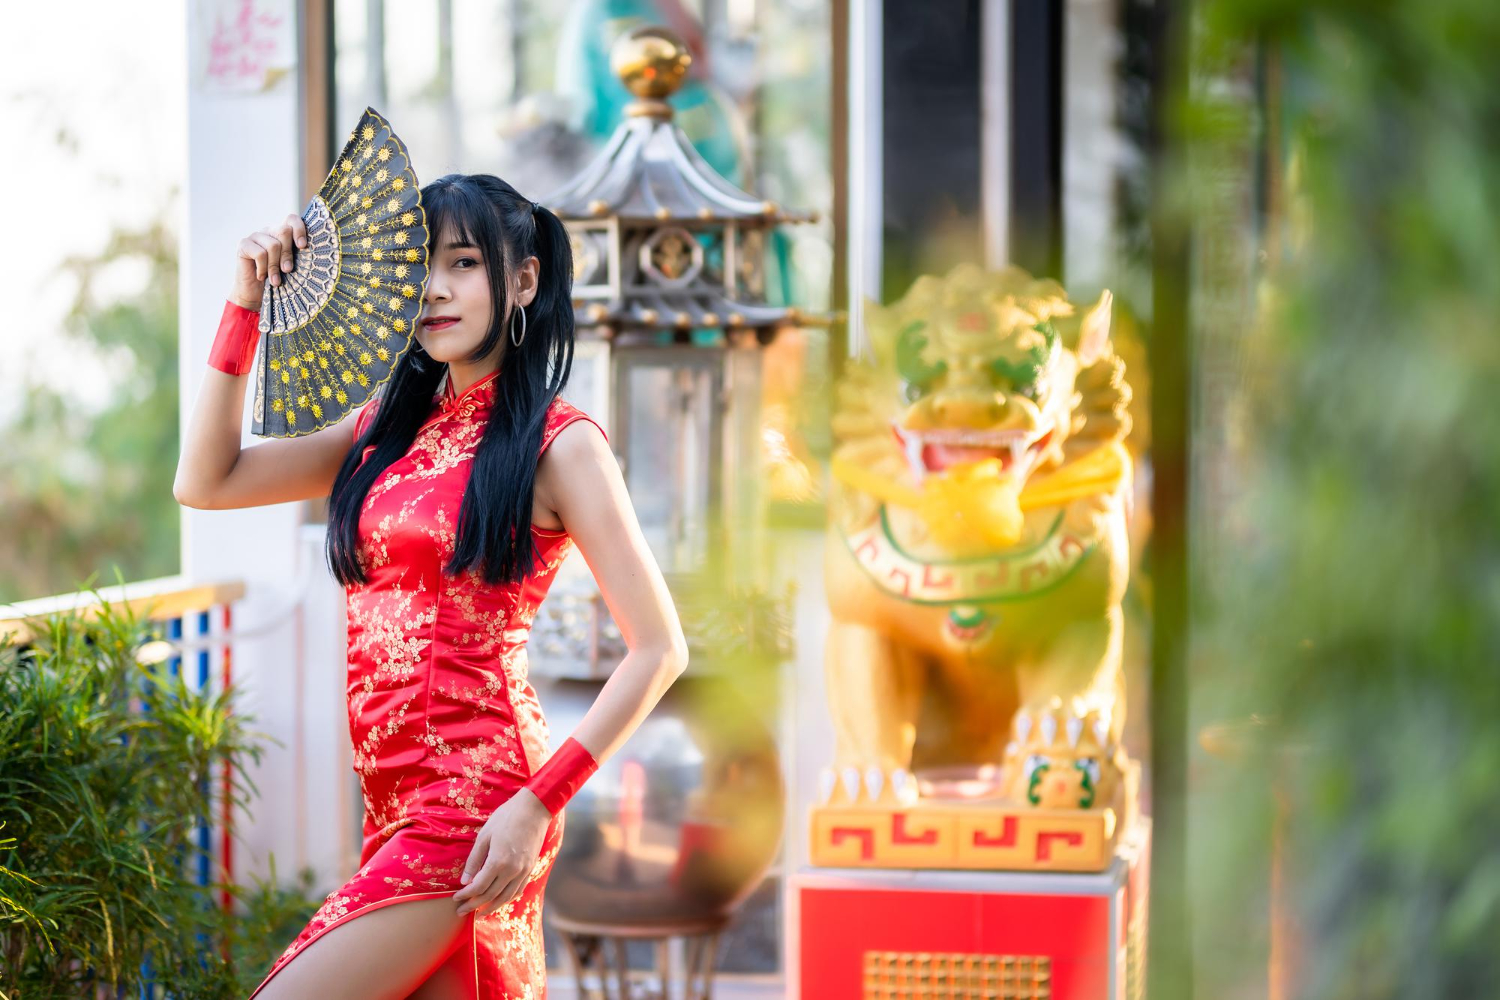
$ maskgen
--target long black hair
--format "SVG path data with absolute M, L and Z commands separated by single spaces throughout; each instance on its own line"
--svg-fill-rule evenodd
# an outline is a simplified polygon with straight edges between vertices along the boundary
M 519 349 L 507 341 L 495 383 L 495 402 L 475 454 L 461 507 L 453 554 L 444 570 L 454 576 L 477 565 L 485 583 L 517 582 L 531 572 L 538 558 L 531 534 L 534 483 L 546 413 L 571 373 L 575 333 L 571 292 L 573 268 L 570 242 L 562 222 L 546 208 L 536 207 L 504 180 L 489 174 L 449 174 L 421 188 L 427 219 L 429 256 L 440 234 L 478 247 L 486 265 L 493 309 L 487 334 L 468 360 L 477 361 L 491 354 L 508 334 L 510 318 L 509 272 L 531 255 L 540 264 L 538 291 L 526 311 L 527 329 Z M 447 365 L 435 361 L 415 341 L 396 365 L 366 430 L 358 437 L 338 473 L 329 498 L 326 554 L 332 573 L 344 587 L 367 580 L 356 557 L 359 515 L 371 485 L 410 448 L 421 425 L 430 417 L 433 399 Z M 363 465 L 359 459 L 368 445 L 376 446 Z

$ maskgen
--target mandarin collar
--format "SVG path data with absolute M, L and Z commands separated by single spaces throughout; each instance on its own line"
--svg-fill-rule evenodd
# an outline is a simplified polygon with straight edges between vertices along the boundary
M 441 392 L 438 399 L 438 405 L 440 412 L 446 413 L 461 407 L 471 412 L 475 408 L 482 405 L 488 405 L 493 401 L 499 368 L 475 382 L 461 394 L 455 395 L 451 382 L 450 372 L 444 372 Z

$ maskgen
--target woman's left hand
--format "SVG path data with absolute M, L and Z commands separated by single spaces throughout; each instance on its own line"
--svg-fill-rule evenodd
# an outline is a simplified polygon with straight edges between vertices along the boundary
M 475 909 L 482 916 L 510 902 L 523 889 L 540 854 L 552 816 L 533 792 L 523 787 L 496 809 L 480 830 L 464 868 L 463 879 L 467 884 L 454 895 L 459 916 Z

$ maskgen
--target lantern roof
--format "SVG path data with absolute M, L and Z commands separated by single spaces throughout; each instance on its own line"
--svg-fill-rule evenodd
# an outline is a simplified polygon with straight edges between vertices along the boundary
M 639 111 L 619 126 L 604 149 L 571 183 L 542 201 L 558 216 L 580 218 L 615 216 L 624 220 L 698 222 L 738 222 L 759 225 L 812 221 L 812 214 L 788 212 L 735 186 L 711 167 L 672 119 L 669 104 L 664 115 Z
M 624 220 L 698 222 L 727 222 L 766 225 L 814 220 L 813 213 L 792 213 L 735 186 L 706 162 L 674 120 L 673 108 L 666 100 L 681 86 L 692 58 L 685 45 L 670 30 L 646 26 L 627 33 L 613 46 L 610 65 L 637 99 L 625 109 L 626 117 L 602 151 L 571 182 L 542 200 L 557 215 L 581 219 L 614 216 Z
M 668 98 L 681 86 L 692 58 L 683 42 L 663 27 L 640 27 L 624 34 L 611 50 L 611 66 L 636 99 L 625 109 L 625 117 L 601 152 L 570 182 L 540 201 L 567 223 L 574 246 L 575 274 L 573 297 L 579 326 L 603 328 L 608 333 L 674 330 L 684 338 L 694 329 L 759 330 L 770 333 L 783 324 L 825 324 L 829 318 L 765 303 L 762 291 L 766 231 L 779 223 L 815 221 L 815 213 L 792 213 L 733 185 L 701 156 L 676 122 Z

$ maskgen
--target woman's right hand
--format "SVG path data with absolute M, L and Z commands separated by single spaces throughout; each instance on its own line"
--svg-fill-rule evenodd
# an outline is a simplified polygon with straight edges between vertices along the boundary
M 238 246 L 230 300 L 244 308 L 258 311 L 262 303 L 264 284 L 269 273 L 272 286 L 279 285 L 283 274 L 293 271 L 294 249 L 305 249 L 308 245 L 308 235 L 305 223 L 299 215 L 289 214 L 281 224 L 268 226 L 242 239 Z

